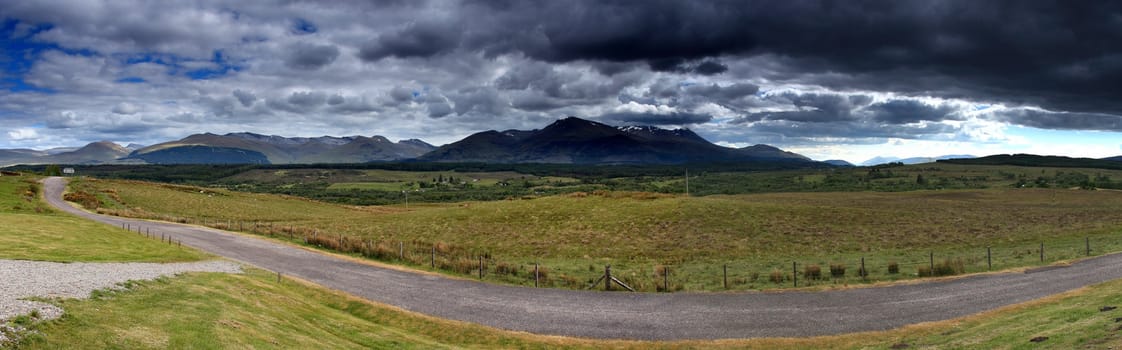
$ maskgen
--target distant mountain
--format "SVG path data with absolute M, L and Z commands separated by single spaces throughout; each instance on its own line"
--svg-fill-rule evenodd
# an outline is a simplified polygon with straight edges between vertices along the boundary
M 865 166 L 870 166 L 884 164 L 898 161 L 902 158 L 882 156 L 878 156 L 860 163 L 860 165 Z
M 44 152 L 49 155 L 71 152 L 72 152 L 77 150 L 82 147 L 55 147 L 57 148 L 53 148 L 45 150 Z
M 339 137 L 326 136 L 311 138 L 298 137 L 292 138 L 273 135 L 263 135 L 251 133 L 233 133 L 222 135 L 207 133 L 191 135 L 181 140 L 162 143 L 142 148 L 132 152 L 126 159 L 138 159 L 150 163 L 170 164 L 183 163 L 235 163 L 258 164 L 327 163 L 348 163 L 401 160 L 414 158 L 436 148 L 420 140 L 408 140 L 397 142 L 392 142 L 381 136 L 367 137 L 361 136 Z
M 844 160 L 826 160 L 821 162 L 835 166 L 848 167 L 852 167 L 856 165 Z
M 719 146 L 709 142 L 688 129 L 668 130 L 650 126 L 632 126 L 616 127 L 574 117 L 569 117 L 557 121 L 540 130 L 523 131 L 519 130 L 496 131 L 492 130 L 473 134 L 460 141 L 440 147 L 418 158 L 422 161 L 449 162 L 528 163 L 559 163 L 598 164 L 629 163 L 670 164 L 690 162 L 782 161 L 801 163 L 814 163 L 806 157 L 765 145 L 758 145 L 738 149 Z
M 1117 161 L 1122 162 L 1122 156 L 1117 156 L 1113 157 L 1103 158 L 1103 160 L 1113 161 Z
M 0 166 L 19 164 L 96 164 L 112 162 L 128 154 L 128 150 L 112 142 L 107 141 L 93 142 L 81 148 L 54 149 L 46 151 L 41 151 L 25 149 L 16 149 L 0 150 Z M 65 150 L 60 152 L 57 150 Z
M 127 159 L 141 160 L 146 163 L 157 164 L 269 164 L 267 157 L 260 152 L 230 147 L 219 147 L 203 145 L 184 145 L 154 150 L 149 152 L 130 155 Z
M 55 154 L 50 155 L 43 157 L 44 163 L 71 164 L 94 164 L 111 162 L 129 154 L 129 150 L 115 143 L 107 141 L 102 141 L 89 144 L 79 149 L 73 151 Z
M 1036 167 L 1092 168 L 1122 170 L 1122 162 L 1104 159 L 1080 158 L 1076 158 L 1060 156 L 1045 156 L 1026 154 L 1015 154 L 1013 155 L 994 155 L 985 157 L 970 159 L 960 159 L 940 160 L 941 163 L 977 165 L 1006 165 Z
M 942 155 L 944 156 L 932 157 L 916 157 L 908 158 L 886 157 L 876 157 L 861 163 L 862 166 L 871 166 L 889 163 L 897 162 L 905 164 L 919 164 L 935 162 L 939 160 L 956 159 L 966 159 L 977 158 L 976 156 L 970 155 Z

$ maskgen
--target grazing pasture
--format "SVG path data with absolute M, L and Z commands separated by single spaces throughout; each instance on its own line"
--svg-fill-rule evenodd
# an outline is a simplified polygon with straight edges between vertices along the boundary
M 804 279 L 799 287 L 830 287 L 914 278 L 925 268 L 951 264 L 953 274 L 1034 266 L 1088 255 L 1122 250 L 1122 196 L 1111 190 L 1004 188 L 977 190 L 930 190 L 903 192 L 840 192 L 774 193 L 694 197 L 650 192 L 598 191 L 496 201 L 388 206 L 345 206 L 292 197 L 248 193 L 219 189 L 125 181 L 87 180 L 73 184 L 75 190 L 99 197 L 99 210 L 110 214 L 188 222 L 263 234 L 418 267 L 432 266 L 464 275 L 478 276 L 478 256 L 484 256 L 484 279 L 533 286 L 532 270 L 535 262 L 549 271 L 546 285 L 582 289 L 595 280 L 607 264 L 625 282 L 641 290 L 702 290 L 787 288 L 793 286 L 807 264 L 842 267 L 818 279 Z M 779 271 L 777 282 L 768 276 Z M 1041 260 L 1040 243 L 1045 249 Z

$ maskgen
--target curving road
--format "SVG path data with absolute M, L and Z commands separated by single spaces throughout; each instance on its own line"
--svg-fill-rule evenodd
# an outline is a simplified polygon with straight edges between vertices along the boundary
M 736 293 L 678 293 L 672 294 L 612 293 L 503 286 L 382 268 L 341 259 L 274 242 L 202 227 L 127 219 L 89 213 L 73 207 L 60 198 L 66 183 L 64 178 L 45 179 L 45 197 L 51 205 L 75 215 L 117 226 L 127 223 L 171 235 L 187 245 L 248 264 L 294 276 L 370 300 L 437 317 L 472 322 L 502 329 L 552 335 L 615 339 L 665 340 L 811 336 L 891 329 L 910 324 L 955 318 L 1047 296 L 1122 277 L 1122 253 L 1080 261 L 1068 267 L 1043 269 L 1028 273 L 1004 273 L 925 283 L 822 292 Z

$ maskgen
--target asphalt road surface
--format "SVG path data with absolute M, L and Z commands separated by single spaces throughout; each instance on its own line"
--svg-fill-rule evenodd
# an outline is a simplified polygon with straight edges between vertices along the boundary
M 50 204 L 71 214 L 117 226 L 126 223 L 173 236 L 182 243 L 217 255 L 300 278 L 374 301 L 437 317 L 470 322 L 498 328 L 539 334 L 612 339 L 666 340 L 814 336 L 891 329 L 922 322 L 951 319 L 1035 299 L 1122 277 L 1122 254 L 1114 254 L 1081 261 L 1066 267 L 1043 269 L 1032 272 L 982 275 L 935 282 L 820 292 L 673 293 L 665 294 L 560 290 L 497 285 L 383 268 L 354 262 L 271 241 L 196 226 L 136 220 L 93 214 L 74 208 L 61 199 L 65 178 L 45 179 L 45 196 Z

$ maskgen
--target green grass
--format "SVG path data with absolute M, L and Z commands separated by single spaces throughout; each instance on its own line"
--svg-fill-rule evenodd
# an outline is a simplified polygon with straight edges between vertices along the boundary
M 193 221 L 206 220 L 208 225 L 269 234 L 301 241 L 305 235 L 376 243 L 389 261 L 396 261 L 399 241 L 405 244 L 405 265 L 428 266 L 431 246 L 438 245 L 438 264 L 457 267 L 461 274 L 476 275 L 470 263 L 480 254 L 488 256 L 488 280 L 532 286 L 532 266 L 537 261 L 550 270 L 549 286 L 584 288 L 609 264 L 620 278 L 643 291 L 655 291 L 662 283 L 655 266 L 670 266 L 672 290 L 724 290 L 723 265 L 728 265 L 729 289 L 767 289 L 791 287 L 791 263 L 829 265 L 836 262 L 848 266 L 846 277 L 808 283 L 819 288 L 914 278 L 920 266 L 928 266 L 930 252 L 937 260 L 962 259 L 967 272 L 987 272 L 986 246 L 991 246 L 993 270 L 1040 265 L 1084 256 L 1085 239 L 1091 239 L 1092 255 L 1122 250 L 1122 197 L 1113 191 L 1011 189 L 893 192 L 784 193 L 728 196 L 689 197 L 642 193 L 614 192 L 552 196 L 534 199 L 399 207 L 350 207 L 287 197 L 135 182 L 86 181 L 89 191 L 114 194 L 122 203 L 105 205 L 129 209 L 112 211 L 122 215 Z M 769 282 L 767 276 L 776 269 L 785 275 L 781 283 Z M 864 280 L 856 275 L 863 257 L 870 275 Z M 500 263 L 514 268 L 514 274 L 492 273 Z M 900 274 L 887 273 L 890 261 L 900 264 Z M 1045 242 L 1045 261 L 1039 261 L 1039 243 Z
M 92 300 L 52 300 L 67 311 L 62 318 L 32 326 L 39 334 L 31 334 L 18 346 L 22 349 L 189 348 L 243 348 L 424 349 L 461 348 L 487 349 L 504 348 L 535 349 L 675 349 L 698 348 L 813 349 L 885 349 L 902 342 L 911 348 L 1060 349 L 1106 349 L 1122 345 L 1115 317 L 1122 317 L 1122 311 L 1098 312 L 1099 306 L 1122 305 L 1122 281 L 1110 282 L 1057 297 L 956 320 L 911 326 L 896 330 L 814 338 L 665 342 L 602 341 L 540 336 L 498 330 L 472 324 L 435 319 L 364 301 L 315 286 L 287 280 L 278 284 L 271 273 L 250 268 L 245 275 L 194 273 L 172 278 L 130 283 L 128 291 L 98 292 Z M 1041 344 L 1030 343 L 1028 339 L 1042 335 L 1050 338 Z
M 134 262 L 170 262 L 193 261 L 204 259 L 209 256 L 195 250 L 170 246 L 115 227 L 82 219 L 50 209 L 38 198 L 38 194 L 29 197 L 25 194 L 31 186 L 37 185 L 33 177 L 0 177 L 0 229 L 0 259 L 14 259 L 71 262 L 127 261 Z

